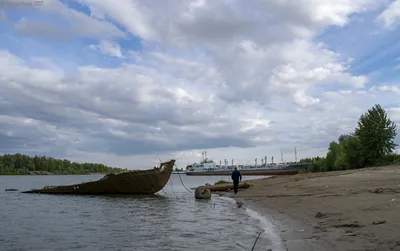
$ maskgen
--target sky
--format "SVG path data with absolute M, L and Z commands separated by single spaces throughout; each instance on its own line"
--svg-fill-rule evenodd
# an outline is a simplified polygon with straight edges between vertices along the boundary
M 207 155 L 217 162 L 234 159 L 234 163 L 248 164 L 265 157 L 280 160 L 282 151 L 284 161 L 295 161 L 294 147 L 297 149 L 297 159 L 325 155 L 330 142 L 337 139 L 341 134 L 353 132 L 360 115 L 376 104 L 380 104 L 399 127 L 400 120 L 400 0 L 174 0 L 80 0 L 58 1 L 5 0 L 0 3 L 0 153 L 23 153 L 31 155 L 43 155 L 83 162 L 93 162 L 131 169 L 144 169 L 152 167 L 161 160 L 176 159 L 179 168 L 200 160 L 203 149 L 207 149 Z M 399 135 L 395 142 L 400 144 Z

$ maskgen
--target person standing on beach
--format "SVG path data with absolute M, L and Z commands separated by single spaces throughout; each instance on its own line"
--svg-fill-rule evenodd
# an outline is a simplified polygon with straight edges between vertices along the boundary
M 240 171 L 237 170 L 237 167 L 235 167 L 233 173 L 232 171 L 231 177 L 233 181 L 234 189 L 234 194 L 237 194 L 239 182 L 240 180 L 241 182 L 242 178 Z

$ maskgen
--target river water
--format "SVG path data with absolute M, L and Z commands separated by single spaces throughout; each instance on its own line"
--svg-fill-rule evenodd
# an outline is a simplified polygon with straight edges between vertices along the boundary
M 163 190 L 159 192 L 159 196 L 85 196 L 24 194 L 17 192 L 6 192 L 5 188 L 13 188 L 21 190 L 28 190 L 34 188 L 40 188 L 46 185 L 60 185 L 77 183 L 100 179 L 103 175 L 61 176 L 0 176 L 0 251 L 55 251 L 72 250 L 76 251 L 113 250 L 127 251 L 190 250 L 196 251 L 215 250 L 250 250 L 259 232 L 266 231 L 260 223 L 260 219 L 249 214 L 245 209 L 236 207 L 234 201 L 221 197 L 212 195 L 211 200 L 195 200 L 193 191 L 189 192 L 183 187 L 178 174 L 172 174 L 170 181 Z M 228 180 L 229 177 L 207 176 L 187 176 L 181 173 L 182 180 L 186 187 L 191 188 L 208 183 L 212 184 L 221 179 Z M 255 250 L 265 250 L 274 246 L 276 242 L 268 233 L 263 233 L 258 241 Z M 244 177 L 244 179 L 252 179 L 261 177 Z

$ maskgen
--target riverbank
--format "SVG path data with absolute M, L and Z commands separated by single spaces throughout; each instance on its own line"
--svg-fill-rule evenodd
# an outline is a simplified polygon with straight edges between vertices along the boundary
M 381 251 L 388 250 L 400 250 L 400 218 L 397 214 L 400 210 L 400 166 L 391 166 L 322 173 L 313 173 L 290 176 L 277 176 L 272 178 L 250 181 L 254 186 L 240 192 L 235 196 L 229 196 L 266 216 L 277 226 L 287 250 L 291 251 L 322 250 L 326 251 L 335 250 L 377 250 Z
M 0 176 L 35 176 L 52 175 L 65 175 L 63 176 L 69 175 L 73 175 L 77 176 L 84 175 L 105 175 L 108 173 L 59 173 L 41 172 L 32 172 L 28 173 L 22 173 L 24 174 L 18 173 L 0 173 Z
M 0 176 L 31 176 L 50 175 L 74 175 L 78 176 L 83 175 L 105 175 L 109 173 L 105 172 L 104 173 L 98 172 L 92 173 L 88 172 L 74 173 L 56 172 L 37 171 L 27 171 L 29 172 L 19 173 L 11 173 L 13 172 L 7 173 L 0 173 Z

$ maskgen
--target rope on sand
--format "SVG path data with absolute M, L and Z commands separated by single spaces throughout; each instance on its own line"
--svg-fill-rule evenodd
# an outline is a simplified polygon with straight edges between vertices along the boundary
M 260 236 L 262 232 L 260 232 L 257 237 L 255 241 L 251 250 L 252 251 L 253 251 Z

